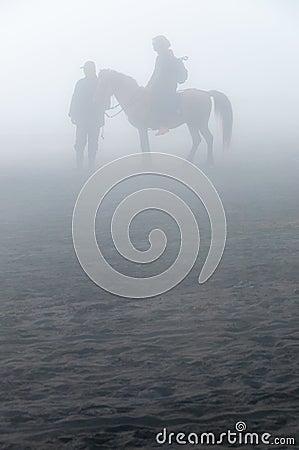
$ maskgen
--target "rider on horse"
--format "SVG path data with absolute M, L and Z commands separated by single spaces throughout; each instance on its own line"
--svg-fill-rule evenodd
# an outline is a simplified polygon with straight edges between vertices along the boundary
M 152 42 L 153 48 L 158 54 L 155 65 L 154 71 L 147 85 L 150 92 L 151 98 L 153 121 L 155 125 L 153 128 L 155 129 L 159 128 L 157 135 L 161 135 L 167 133 L 169 130 L 166 125 L 177 112 L 178 108 L 178 101 L 176 93 L 178 82 L 184 82 L 187 77 L 187 72 L 183 65 L 183 69 L 186 73 L 184 80 L 180 81 L 180 74 L 178 73 L 182 68 L 182 61 L 174 56 L 173 52 L 170 48 L 171 45 L 168 39 L 164 36 L 161 35 L 154 38 Z

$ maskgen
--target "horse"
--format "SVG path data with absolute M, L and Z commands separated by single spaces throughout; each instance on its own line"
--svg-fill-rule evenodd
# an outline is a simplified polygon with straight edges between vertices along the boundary
M 214 101 L 215 114 L 219 116 L 222 122 L 223 140 L 223 149 L 228 148 L 230 143 L 232 131 L 233 115 L 231 102 L 225 94 L 215 90 L 205 91 L 194 88 L 183 89 L 179 94 L 180 98 L 180 113 L 173 117 L 168 127 L 175 128 L 183 124 L 187 124 L 192 140 L 192 147 L 187 159 L 192 162 L 201 141 L 201 134 L 207 143 L 207 164 L 212 165 L 214 161 L 213 156 L 213 136 L 209 129 L 208 124 L 212 108 L 212 97 Z M 96 94 L 96 100 L 101 107 L 105 109 L 112 109 L 107 106 L 111 104 L 111 96 L 115 97 L 121 109 L 119 112 L 124 111 L 131 125 L 138 129 L 140 139 L 140 143 L 142 152 L 150 152 L 148 129 L 152 128 L 151 119 L 151 103 L 149 91 L 145 88 L 138 85 L 135 79 L 129 76 L 110 69 L 102 69 L 98 75 L 98 84 Z

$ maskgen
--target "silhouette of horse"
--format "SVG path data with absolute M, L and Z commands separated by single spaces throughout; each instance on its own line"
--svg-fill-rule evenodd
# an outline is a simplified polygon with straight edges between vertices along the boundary
M 220 92 L 214 90 L 210 91 L 204 91 L 193 88 L 181 91 L 180 96 L 180 113 L 173 117 L 170 124 L 168 124 L 169 128 L 175 128 L 186 123 L 190 132 L 192 140 L 192 147 L 187 160 L 193 161 L 196 152 L 200 144 L 202 135 L 206 142 L 208 150 L 207 159 L 207 164 L 213 164 L 213 136 L 209 130 L 208 123 L 212 107 L 211 97 L 214 99 L 215 114 L 220 116 L 222 122 L 223 138 L 223 147 L 228 148 L 231 138 L 233 118 L 231 103 L 226 95 Z M 138 129 L 142 153 L 150 151 L 148 132 L 148 128 L 151 128 L 151 114 L 150 95 L 147 89 L 139 86 L 133 78 L 121 73 L 108 69 L 104 69 L 99 72 L 98 79 L 98 85 L 96 98 L 101 106 L 109 104 L 113 94 L 122 109 L 118 112 L 124 111 L 130 123 Z

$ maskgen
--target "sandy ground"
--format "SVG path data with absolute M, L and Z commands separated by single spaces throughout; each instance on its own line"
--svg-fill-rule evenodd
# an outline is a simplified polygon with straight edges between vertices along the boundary
M 1 217 L 1 306 L 0 313 L 1 361 L 0 448 L 13 450 L 38 449 L 149 449 L 159 447 L 155 442 L 155 435 L 164 427 L 173 432 L 224 432 L 228 429 L 234 430 L 236 421 L 245 421 L 250 432 L 268 432 L 275 436 L 295 436 L 298 417 L 298 350 L 297 343 L 299 289 L 298 282 L 298 191 L 298 158 L 294 164 L 268 162 L 215 167 L 207 172 L 220 193 L 228 218 L 228 238 L 225 253 L 218 270 L 206 284 L 199 286 L 196 281 L 204 257 L 199 259 L 189 276 L 175 289 L 156 298 L 141 300 L 127 300 L 104 292 L 91 282 L 82 270 L 74 253 L 71 236 L 71 220 L 74 201 L 87 174 L 81 176 L 69 169 L 37 167 L 21 171 L 12 167 L 2 173 L 1 201 L 3 205 Z M 142 238 L 145 222 L 140 219 L 134 230 Z M 114 258 L 107 231 L 106 253 Z M 104 217 L 111 215 L 113 204 L 106 203 Z M 258 444 L 246 448 L 271 448 Z M 277 444 L 276 449 L 296 448 Z M 170 234 L 177 231 L 168 224 Z M 175 237 L 171 242 L 176 247 Z

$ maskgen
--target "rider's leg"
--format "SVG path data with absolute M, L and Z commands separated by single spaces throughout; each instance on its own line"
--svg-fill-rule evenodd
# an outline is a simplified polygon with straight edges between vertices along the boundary
M 77 168 L 80 169 L 83 167 L 83 155 L 84 151 L 87 141 L 87 131 L 86 126 L 82 124 L 78 124 L 76 128 L 76 140 L 74 148 L 75 148 L 76 154 L 76 160 Z
M 165 92 L 164 86 L 157 85 L 154 89 L 151 90 L 151 122 L 154 124 L 153 129 L 158 130 L 156 134 L 157 136 L 162 135 L 168 132 L 170 130 L 166 126 L 166 124 L 169 120 L 170 98 L 169 93 Z
M 160 127 L 158 133 L 156 133 L 157 136 L 166 134 L 170 129 L 165 125 L 172 123 L 178 115 L 179 109 L 179 100 L 174 86 L 172 86 L 171 89 L 164 91 L 160 98 L 159 110 L 158 114 Z
M 170 114 L 169 110 L 170 110 L 169 104 L 168 102 L 169 100 L 168 96 L 165 96 L 160 99 L 160 104 L 158 105 L 157 112 L 157 123 L 159 124 L 159 128 L 157 134 L 156 132 L 156 136 L 164 135 L 165 134 L 169 132 L 169 128 L 164 125 L 169 121 L 169 118 Z

